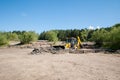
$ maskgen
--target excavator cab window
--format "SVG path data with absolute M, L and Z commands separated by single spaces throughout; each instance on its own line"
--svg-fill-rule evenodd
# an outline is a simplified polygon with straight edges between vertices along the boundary
M 77 39 L 72 37 L 73 38 L 67 38 L 66 43 L 70 43 L 72 48 L 73 47 L 74 47 L 75 44 L 77 44 Z

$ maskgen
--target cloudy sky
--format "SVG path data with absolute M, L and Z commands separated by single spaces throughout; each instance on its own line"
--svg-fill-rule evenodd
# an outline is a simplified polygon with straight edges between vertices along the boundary
M 30 30 L 35 31 L 39 33 L 43 31 L 54 29 L 81 29 L 88 28 L 93 29 L 103 27 L 108 27 L 120 22 L 120 4 L 119 6 L 120 0 L 0 0 L 0 31 L 6 31 L 21 30 L 25 30 L 29 31 Z

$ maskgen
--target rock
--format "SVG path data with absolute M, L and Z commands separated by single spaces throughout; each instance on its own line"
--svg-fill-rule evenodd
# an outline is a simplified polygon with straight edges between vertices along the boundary
M 117 50 L 116 53 L 120 54 L 120 50 Z

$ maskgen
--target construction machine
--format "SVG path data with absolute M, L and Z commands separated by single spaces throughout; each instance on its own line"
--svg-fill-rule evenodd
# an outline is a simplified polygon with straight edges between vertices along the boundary
M 91 45 L 86 43 L 82 43 L 79 36 L 75 37 L 77 38 L 72 37 L 68 38 L 66 38 L 66 42 L 64 44 L 56 45 L 52 45 L 48 47 L 44 47 L 34 48 L 34 50 L 30 53 L 33 54 L 48 53 L 56 54 L 69 53 L 76 53 L 74 54 L 81 53 L 91 53 L 89 52 L 94 53 L 102 51 L 101 49 L 96 49 L 93 47 L 91 47 L 95 45 Z
M 78 49 L 82 48 L 81 41 L 79 36 L 76 37 L 78 38 L 71 37 L 66 39 L 66 41 L 65 45 L 57 45 L 53 46 L 54 48 L 59 49 L 70 49 L 70 48 L 74 49 Z
M 64 44 L 56 45 L 52 45 L 48 47 L 46 47 L 34 48 L 34 50 L 30 53 L 32 54 L 47 53 L 57 54 L 68 53 L 73 53 L 77 54 L 78 53 L 95 53 L 103 51 L 106 51 L 103 49 L 98 49 L 94 47 L 94 44 L 96 43 L 91 42 L 93 43 L 88 42 L 84 42 L 82 43 L 79 36 L 75 37 L 77 38 L 72 37 L 68 38 L 66 38 L 66 42 Z
M 54 54 L 59 53 L 72 52 L 72 53 L 78 51 L 80 51 L 78 50 L 82 48 L 81 41 L 79 36 L 76 37 L 78 38 L 71 37 L 66 39 L 66 41 L 64 45 L 51 45 L 51 47 L 43 47 L 45 48 L 41 47 L 36 49 L 35 47 L 34 50 L 30 53 L 33 54 L 38 54 L 43 52 L 52 53 Z

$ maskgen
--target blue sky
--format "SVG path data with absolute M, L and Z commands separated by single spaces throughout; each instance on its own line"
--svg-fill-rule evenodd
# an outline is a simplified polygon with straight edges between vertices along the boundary
M 30 30 L 35 31 L 39 33 L 43 31 L 54 29 L 82 29 L 92 27 L 90 28 L 104 27 L 108 27 L 120 22 L 120 0 L 0 0 L 0 31 L 5 31 L 22 30 L 20 31 L 25 30 L 29 31 Z

